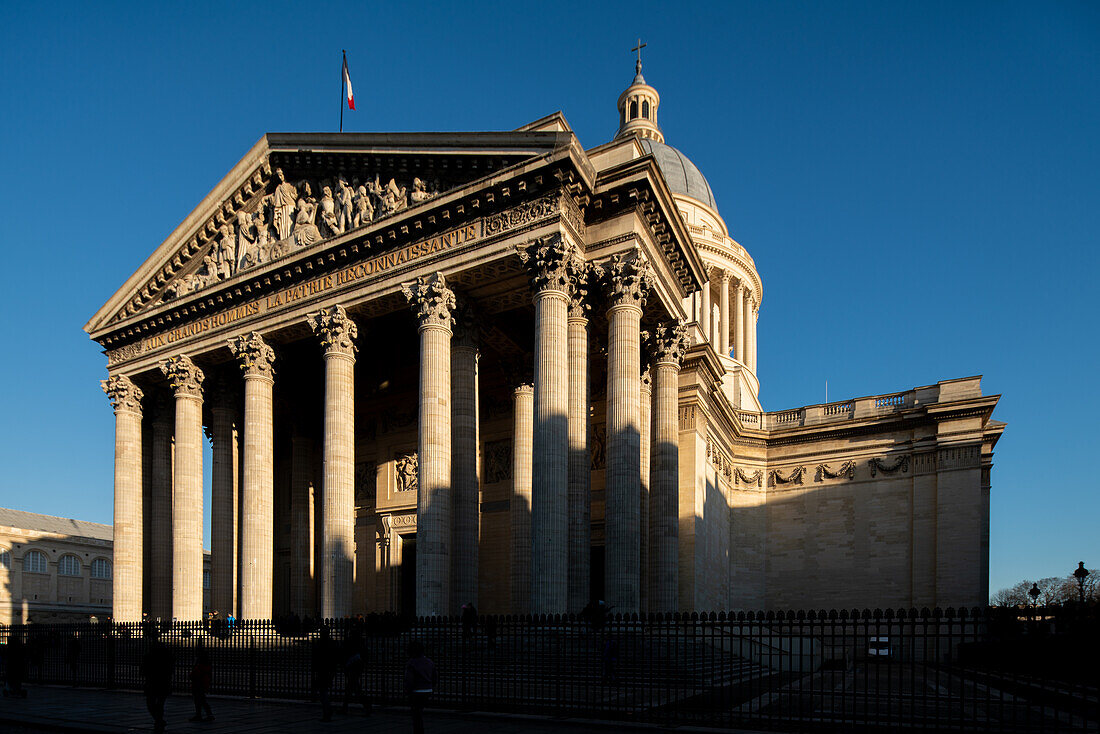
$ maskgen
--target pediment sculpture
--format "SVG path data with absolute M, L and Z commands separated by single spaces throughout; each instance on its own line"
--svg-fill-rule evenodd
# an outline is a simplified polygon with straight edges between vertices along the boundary
M 168 284 L 158 302 L 176 300 L 228 279 L 239 273 L 291 254 L 422 203 L 438 195 L 441 189 L 439 181 L 414 176 L 407 186 L 391 176 L 386 182 L 378 171 L 361 179 L 341 173 L 331 178 L 318 180 L 302 179 L 291 182 L 282 168 L 276 168 L 268 187 L 259 191 L 218 228 L 217 234 L 197 269 L 181 276 Z

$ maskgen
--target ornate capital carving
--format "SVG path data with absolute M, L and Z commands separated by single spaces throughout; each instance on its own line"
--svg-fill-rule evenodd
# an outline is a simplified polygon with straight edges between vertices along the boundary
M 653 277 L 649 266 L 638 249 L 614 255 L 603 269 L 604 273 L 603 279 L 605 291 L 612 307 L 624 305 L 630 305 L 640 308 L 644 306 L 648 293 L 652 286 Z
M 595 284 L 603 274 L 603 270 L 598 265 L 586 261 L 578 256 L 571 260 L 568 269 L 570 291 L 569 318 L 587 318 L 588 314 L 591 309 L 591 301 L 589 295 Z
M 518 396 L 528 394 L 533 396 L 534 390 L 533 385 L 525 383 L 519 385 L 514 388 L 514 395 Z
M 229 348 L 238 359 L 242 370 L 246 377 L 264 377 L 270 379 L 274 377 L 273 363 L 275 359 L 275 353 L 258 332 L 253 331 L 247 335 L 242 335 L 232 339 L 228 340 Z
M 686 326 L 683 320 L 660 324 L 651 335 L 650 346 L 655 364 L 665 363 L 674 365 L 678 367 L 690 346 L 690 341 L 687 336 Z
M 345 309 L 339 305 L 333 305 L 308 316 L 307 320 L 311 328 L 319 337 L 326 354 L 339 354 L 347 356 L 353 356 L 356 349 L 354 342 L 358 335 L 356 323 L 347 314 Z
M 648 365 L 644 367 L 640 377 L 640 389 L 646 393 L 652 393 L 652 376 L 651 369 Z
M 143 391 L 138 387 L 126 376 L 116 375 L 101 381 L 101 387 L 111 402 L 115 412 L 126 411 L 141 414 L 142 410 L 141 402 L 144 395 Z
M 452 311 L 456 309 L 456 299 L 453 291 L 448 288 L 443 273 L 437 272 L 431 275 L 418 277 L 416 281 L 402 284 L 402 290 L 417 318 L 421 328 L 428 326 L 441 326 L 450 330 L 453 323 Z
M 159 366 L 161 370 L 165 375 L 176 396 L 190 396 L 202 399 L 202 384 L 205 376 L 202 370 L 186 355 L 178 355 L 162 361 Z
M 576 267 L 574 263 L 578 256 L 574 249 L 566 243 L 558 232 L 515 247 L 516 252 L 529 271 L 531 287 L 537 293 L 552 290 L 569 293 L 572 271 Z

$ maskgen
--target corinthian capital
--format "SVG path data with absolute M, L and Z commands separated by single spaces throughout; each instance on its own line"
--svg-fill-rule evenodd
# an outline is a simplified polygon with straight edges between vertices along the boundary
M 516 252 L 529 271 L 531 286 L 536 293 L 551 290 L 569 293 L 571 274 L 578 256 L 575 250 L 565 242 L 560 234 L 555 233 L 516 247 Z
M 679 366 L 690 345 L 690 341 L 687 336 L 685 323 L 681 320 L 664 323 L 656 328 L 651 336 L 650 348 L 653 355 L 655 364 L 667 363 Z
M 433 325 L 450 329 L 453 323 L 452 311 L 456 308 L 456 299 L 454 293 L 447 286 L 443 273 L 437 272 L 431 275 L 418 277 L 416 281 L 402 284 L 401 288 L 419 322 L 421 327 Z
M 603 284 L 611 307 L 622 305 L 631 305 L 640 308 L 644 306 L 647 295 L 652 286 L 653 277 L 649 266 L 639 251 L 636 249 L 631 251 L 614 255 L 604 268 Z
M 590 291 L 594 288 L 594 284 L 603 276 L 603 270 L 597 265 L 577 257 L 572 260 L 568 270 L 569 275 L 570 293 L 569 316 L 573 318 L 586 318 L 591 307 Z
M 160 368 L 167 378 L 171 387 L 177 396 L 192 396 L 202 399 L 202 383 L 205 377 L 203 372 L 187 355 L 179 355 L 166 359 L 159 364 Z
M 110 400 L 115 411 L 127 411 L 141 414 L 142 410 L 141 402 L 143 397 L 143 391 L 139 388 L 126 376 L 116 375 L 101 381 L 101 387 Z
M 345 309 L 339 305 L 333 305 L 308 316 L 307 320 L 311 328 L 319 337 L 326 354 L 339 354 L 353 357 L 356 348 L 353 341 L 358 337 L 356 324 L 347 314 Z
M 273 375 L 274 350 L 269 346 L 258 332 L 253 331 L 247 335 L 242 335 L 232 339 L 228 340 L 229 348 L 238 359 L 242 370 L 246 377 L 256 376 L 271 379 Z

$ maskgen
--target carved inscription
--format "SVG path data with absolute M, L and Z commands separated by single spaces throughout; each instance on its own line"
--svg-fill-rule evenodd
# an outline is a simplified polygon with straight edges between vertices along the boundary
M 291 305 L 302 300 L 379 274 L 405 263 L 465 244 L 479 237 L 481 233 L 481 222 L 476 222 L 469 225 L 370 259 L 366 261 L 297 285 L 289 287 L 265 297 L 172 329 L 164 333 L 149 337 L 140 343 L 140 353 L 145 353 L 187 338 L 229 325 L 237 321 Z M 139 356 L 133 350 L 133 344 L 112 351 L 108 356 L 110 365 Z

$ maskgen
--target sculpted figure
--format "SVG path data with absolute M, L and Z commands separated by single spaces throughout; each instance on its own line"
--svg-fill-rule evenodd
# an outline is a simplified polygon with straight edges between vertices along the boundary
M 424 181 L 419 178 L 414 178 L 413 183 L 412 190 L 409 197 L 413 205 L 418 204 L 431 198 L 435 195 L 434 192 L 430 191 Z
M 399 458 L 396 465 L 397 473 L 397 491 L 409 491 L 418 489 L 418 454 L 412 453 L 403 456 Z
M 294 221 L 293 214 L 298 194 L 296 187 L 286 181 L 284 173 L 280 167 L 275 173 L 279 182 L 276 187 L 271 199 L 273 211 L 273 223 L 277 231 L 279 240 L 287 239 L 290 235 Z
M 237 241 L 233 229 L 233 225 L 227 224 L 219 228 L 220 239 L 216 251 L 215 259 L 217 266 L 219 280 L 225 280 L 231 276 L 236 258 Z
M 214 255 L 214 250 L 212 250 L 203 257 L 201 269 L 198 272 L 198 288 L 203 288 L 215 283 L 219 280 L 217 260 Z
M 237 244 L 234 259 L 238 270 L 243 265 L 248 249 L 254 245 L 256 234 L 254 223 L 254 214 L 242 210 L 237 212 Z
M 333 198 L 331 187 L 327 185 L 322 188 L 323 194 L 319 204 L 321 219 L 331 235 L 336 235 L 342 232 L 336 213 L 336 204 Z
M 406 187 L 398 187 L 395 181 L 392 177 L 383 191 L 381 202 L 381 207 L 383 216 L 402 210 L 407 207 Z
M 307 246 L 320 241 L 322 237 L 315 223 L 317 208 L 316 200 L 311 196 L 312 192 L 308 181 L 302 181 L 299 185 L 301 196 L 296 204 L 298 210 L 295 222 L 294 233 L 295 242 L 300 246 Z
M 337 182 L 337 188 L 336 192 L 339 229 L 341 233 L 345 231 L 352 226 L 354 211 L 354 194 L 345 177 L 340 175 Z
M 382 198 L 384 191 L 380 181 L 379 174 L 376 173 L 376 175 L 373 181 L 368 181 L 367 186 L 370 193 L 376 201 L 380 202 Z
M 355 208 L 352 224 L 355 227 L 364 226 L 372 221 L 375 211 L 370 199 L 371 197 L 366 186 L 359 186 L 357 195 L 354 202 Z

